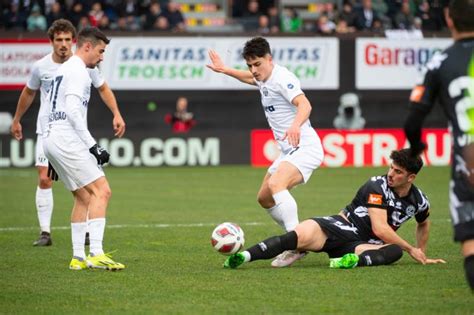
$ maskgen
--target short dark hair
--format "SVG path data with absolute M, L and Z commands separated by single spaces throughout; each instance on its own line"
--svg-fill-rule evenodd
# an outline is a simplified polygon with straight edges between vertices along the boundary
M 470 32 L 474 31 L 474 0 L 451 0 L 449 4 L 449 15 L 453 21 L 454 26 L 458 32 Z
M 47 32 L 48 36 L 51 41 L 55 40 L 54 39 L 55 34 L 62 32 L 68 32 L 72 34 L 72 36 L 73 40 L 76 36 L 76 30 L 75 28 L 69 20 L 63 19 L 57 19 L 59 20 L 55 20 L 49 28 Z
M 263 57 L 268 54 L 271 54 L 271 51 L 270 46 L 267 40 L 261 37 L 256 37 L 249 40 L 246 42 L 242 53 L 242 57 L 247 60 L 248 58 L 253 59 L 259 57 Z
M 78 35 L 77 46 L 78 48 L 82 46 L 85 42 L 89 42 L 92 43 L 93 48 L 94 47 L 99 44 L 100 41 L 104 42 L 105 44 L 109 44 L 110 41 L 102 31 L 95 27 L 86 27 L 80 31 Z
M 397 150 L 392 151 L 390 157 L 395 164 L 405 169 L 410 173 L 416 174 L 420 171 L 423 166 L 423 161 L 419 155 L 413 156 L 411 149 L 406 148 L 397 151 Z

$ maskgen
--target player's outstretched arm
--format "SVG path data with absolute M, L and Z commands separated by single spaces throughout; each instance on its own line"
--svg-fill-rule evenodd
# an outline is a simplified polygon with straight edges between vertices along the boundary
M 417 223 L 416 231 L 417 247 L 421 249 L 426 256 L 427 249 L 427 245 L 429 237 L 430 227 L 430 222 L 427 218 L 425 221 Z M 426 258 L 425 264 L 431 264 L 446 263 L 446 261 L 442 259 L 436 259 Z
M 113 92 L 110 88 L 107 83 L 103 82 L 105 83 L 97 89 L 99 93 L 101 98 L 109 109 L 110 109 L 113 115 L 113 125 L 114 135 L 120 138 L 125 134 L 126 126 L 125 122 L 121 115 L 115 96 Z
M 29 88 L 26 85 L 23 89 L 18 101 L 16 111 L 13 120 L 11 128 L 11 134 L 15 139 L 20 140 L 23 138 L 22 129 L 21 122 L 20 124 L 21 119 L 31 105 L 36 95 L 36 91 Z
M 413 246 L 406 241 L 402 238 L 388 225 L 387 220 L 387 214 L 386 210 L 377 208 L 369 208 L 368 210 L 371 222 L 371 226 L 373 231 L 375 235 L 387 244 L 397 244 L 405 251 L 416 261 L 423 264 L 426 264 L 426 257 L 423 251 L 419 248 Z
M 251 85 L 255 85 L 255 82 L 253 76 L 250 71 L 239 70 L 229 67 L 225 65 L 217 52 L 213 50 L 209 50 L 209 56 L 211 63 L 205 66 L 217 73 L 222 73 L 232 77 L 240 81 Z

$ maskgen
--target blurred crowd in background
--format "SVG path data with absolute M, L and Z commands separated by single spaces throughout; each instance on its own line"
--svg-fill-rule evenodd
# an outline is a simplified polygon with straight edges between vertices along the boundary
M 79 30 L 86 26 L 95 26 L 103 30 L 130 32 L 144 31 L 167 32 L 217 31 L 221 30 L 253 32 L 264 35 L 269 34 L 292 33 L 343 34 L 359 31 L 382 32 L 386 30 L 417 30 L 434 32 L 445 30 L 444 7 L 448 4 L 440 0 L 339 0 L 315 2 L 314 0 L 302 1 L 266 0 L 207 0 L 203 1 L 183 0 L 85 0 L 81 1 L 71 0 L 1 0 L 1 11 L 0 30 L 15 31 L 45 31 L 55 19 L 68 18 Z

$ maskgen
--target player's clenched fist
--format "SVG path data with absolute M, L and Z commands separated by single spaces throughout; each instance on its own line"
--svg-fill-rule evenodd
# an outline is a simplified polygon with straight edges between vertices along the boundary
M 89 152 L 96 157 L 97 160 L 99 165 L 102 165 L 109 162 L 110 155 L 105 149 L 101 147 L 97 144 L 94 145 L 94 146 L 89 149 Z

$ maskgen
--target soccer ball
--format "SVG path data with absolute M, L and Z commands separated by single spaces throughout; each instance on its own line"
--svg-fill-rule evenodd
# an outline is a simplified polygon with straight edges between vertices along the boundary
M 224 223 L 220 224 L 213 230 L 211 237 L 211 243 L 215 250 L 224 255 L 230 255 L 235 253 L 239 251 L 244 245 L 244 232 L 237 224 L 229 222 Z

